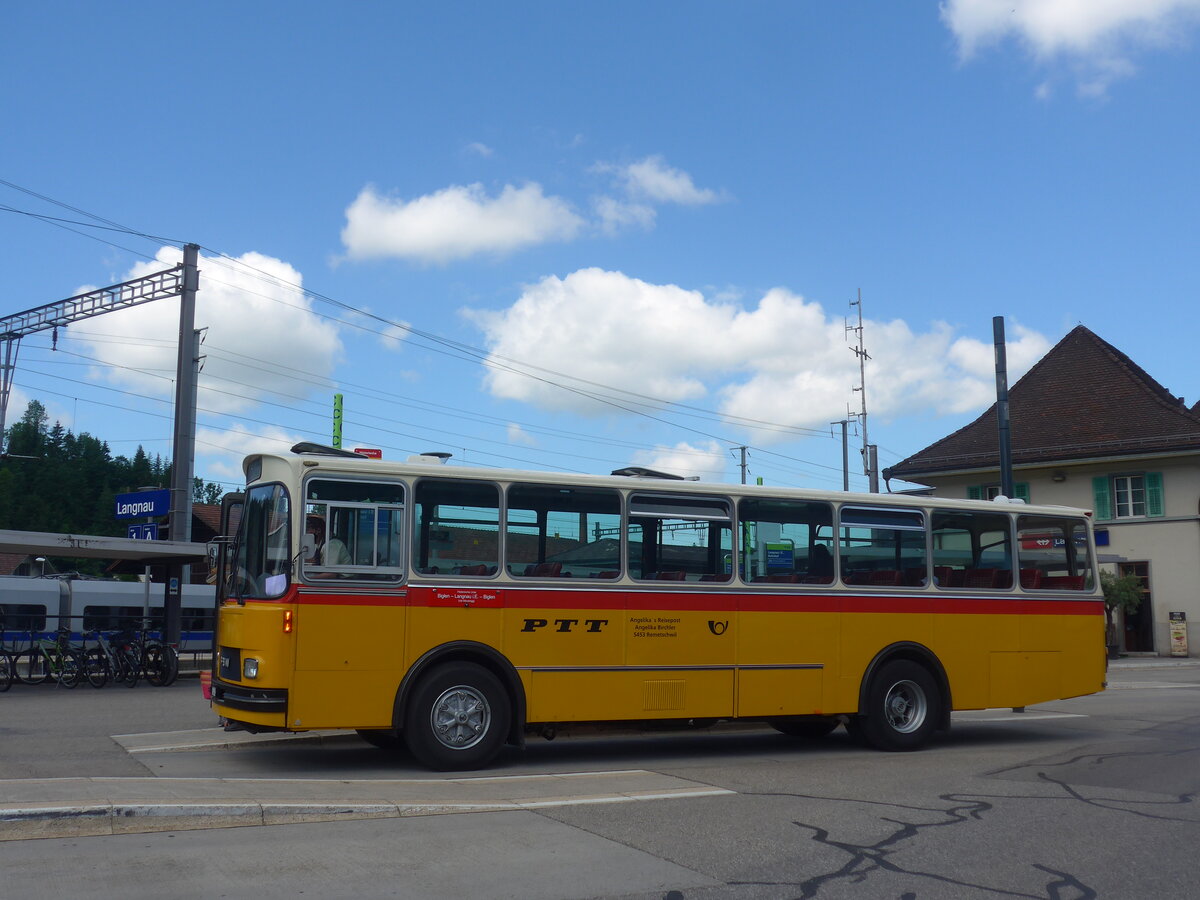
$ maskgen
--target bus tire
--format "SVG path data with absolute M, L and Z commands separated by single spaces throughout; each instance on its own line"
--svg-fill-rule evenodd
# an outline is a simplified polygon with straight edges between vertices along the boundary
M 827 736 L 835 730 L 840 723 L 837 718 L 813 716 L 804 718 L 768 720 L 767 724 L 774 729 L 782 734 L 793 737 L 814 739 Z
M 909 751 L 918 749 L 927 743 L 942 717 L 942 697 L 934 677 L 924 666 L 910 660 L 898 659 L 885 664 L 873 675 L 866 693 L 866 703 L 858 718 L 851 720 L 851 733 L 874 747 L 887 751 Z
M 505 742 L 511 718 L 511 702 L 499 679 L 482 666 L 468 662 L 452 662 L 437 667 L 424 676 L 417 685 L 406 707 L 404 734 L 405 742 L 413 756 L 428 767 L 444 772 L 477 769 L 487 765 L 498 753 Z

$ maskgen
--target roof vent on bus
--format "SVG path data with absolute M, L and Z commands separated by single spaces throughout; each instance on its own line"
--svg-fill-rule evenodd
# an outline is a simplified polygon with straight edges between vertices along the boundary
M 452 457 L 452 453 L 436 451 L 430 451 L 415 455 L 411 455 L 407 458 L 407 462 L 412 463 L 422 463 L 436 465 L 443 465 Z
M 362 454 L 312 442 L 300 442 L 292 446 L 291 452 L 300 455 L 316 455 L 342 457 L 361 459 L 369 458 Z
M 671 480 L 680 480 L 699 481 L 698 476 L 687 477 L 671 473 L 667 473 L 639 466 L 631 466 L 614 470 L 610 473 L 615 476 L 620 476 L 640 478 L 653 478 Z

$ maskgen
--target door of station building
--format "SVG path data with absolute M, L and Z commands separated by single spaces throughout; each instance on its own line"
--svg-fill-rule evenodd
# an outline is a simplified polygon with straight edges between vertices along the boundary
M 1152 598 L 1150 588 L 1149 561 L 1119 563 L 1119 575 L 1135 575 L 1140 582 L 1142 599 L 1136 612 L 1124 614 L 1124 651 L 1129 652 L 1154 652 L 1154 622 Z

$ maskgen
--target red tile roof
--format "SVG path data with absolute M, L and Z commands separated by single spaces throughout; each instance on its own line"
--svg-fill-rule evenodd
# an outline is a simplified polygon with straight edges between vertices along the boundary
M 1174 396 L 1122 352 L 1082 325 L 1073 329 L 1009 390 L 1010 432 L 1013 464 L 1038 463 L 1178 450 L 1200 450 L 1200 403 L 1190 409 L 1181 398 Z M 914 481 L 925 475 L 962 469 L 999 468 L 997 412 L 995 404 L 975 421 L 882 472 L 885 477 Z

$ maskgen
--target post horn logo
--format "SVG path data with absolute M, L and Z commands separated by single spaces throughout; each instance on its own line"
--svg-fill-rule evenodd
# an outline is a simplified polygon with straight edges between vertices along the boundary
M 709 620 L 707 624 L 711 633 L 717 636 L 724 634 L 728 626 L 728 620 L 722 621 Z

